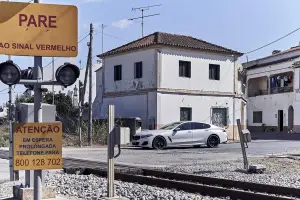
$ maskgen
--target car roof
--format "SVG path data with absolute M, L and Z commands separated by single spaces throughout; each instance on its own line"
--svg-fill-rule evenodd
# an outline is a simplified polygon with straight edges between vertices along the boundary
M 197 123 L 210 124 L 208 123 L 202 122 L 192 121 L 180 121 L 180 123 Z

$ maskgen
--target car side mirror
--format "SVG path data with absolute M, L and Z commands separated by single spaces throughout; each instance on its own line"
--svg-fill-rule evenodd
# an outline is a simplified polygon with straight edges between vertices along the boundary
M 174 131 L 176 132 L 180 130 L 180 128 L 175 128 Z

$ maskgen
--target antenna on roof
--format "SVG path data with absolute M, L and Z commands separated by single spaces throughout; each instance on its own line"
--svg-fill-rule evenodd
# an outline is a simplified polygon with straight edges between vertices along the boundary
M 142 38 L 144 35 L 144 18 L 147 17 L 151 17 L 155 16 L 160 15 L 160 13 L 149 15 L 144 16 L 144 11 L 148 10 L 153 7 L 158 7 L 162 5 L 163 4 L 158 4 L 160 5 L 154 5 L 142 7 L 134 8 L 132 8 L 132 11 L 137 11 L 137 10 L 142 12 L 142 16 L 141 17 L 131 18 L 127 20 L 131 20 L 142 19 L 141 23 L 142 29 Z

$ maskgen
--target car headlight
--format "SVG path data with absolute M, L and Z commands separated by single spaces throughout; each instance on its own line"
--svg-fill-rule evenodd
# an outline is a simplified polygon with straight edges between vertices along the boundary
M 148 134 L 146 135 L 142 135 L 141 138 L 145 138 L 153 136 L 152 134 Z

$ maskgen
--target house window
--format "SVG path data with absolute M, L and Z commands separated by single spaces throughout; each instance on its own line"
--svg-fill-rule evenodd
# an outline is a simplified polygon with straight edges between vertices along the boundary
M 114 79 L 115 81 L 122 80 L 122 65 L 118 65 L 114 66 Z
M 179 61 L 179 76 L 182 77 L 186 77 L 190 78 L 191 76 L 191 62 L 187 61 Z
M 142 78 L 142 62 L 136 62 L 134 65 L 134 70 L 135 78 Z
M 180 121 L 191 121 L 192 119 L 192 108 L 182 107 L 180 109 Z
M 209 65 L 209 79 L 212 80 L 220 80 L 220 65 L 210 64 Z
M 253 123 L 262 123 L 262 111 L 253 111 Z
M 220 127 L 224 127 L 228 125 L 227 119 L 228 113 L 228 108 L 212 108 L 212 119 L 211 117 L 212 124 Z

